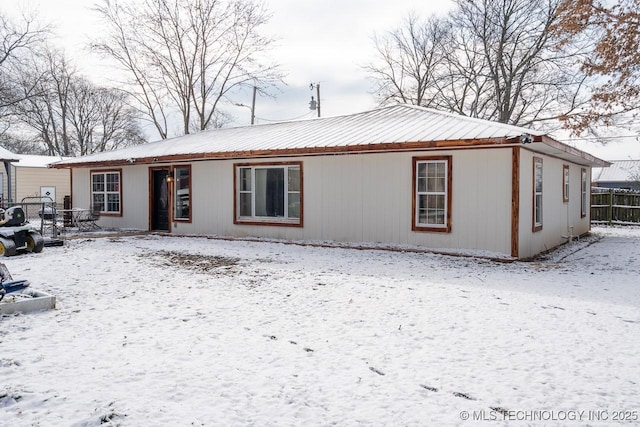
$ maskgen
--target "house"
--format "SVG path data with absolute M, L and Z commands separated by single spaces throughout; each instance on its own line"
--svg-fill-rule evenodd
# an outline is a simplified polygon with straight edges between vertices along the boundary
M 0 154 L 5 167 L 0 170 L 0 196 L 3 206 L 20 203 L 24 200 L 28 203 L 36 202 L 42 196 L 49 198 L 62 207 L 65 196 L 71 194 L 70 170 L 52 169 L 47 166 L 62 159 L 61 157 L 17 154 L 12 153 L 1 147 Z
M 623 160 L 621 161 L 612 161 L 610 167 L 606 168 L 594 168 L 593 174 L 592 185 L 596 187 L 623 189 L 640 191 L 640 160 Z
M 54 168 L 71 168 L 74 207 L 101 206 L 101 226 L 165 231 L 169 233 L 271 238 L 304 241 L 328 241 L 409 245 L 442 250 L 488 252 L 519 258 L 529 258 L 589 231 L 589 197 L 592 166 L 606 167 L 609 163 L 529 129 L 455 115 L 415 106 L 397 105 L 351 115 L 214 130 L 54 163 Z

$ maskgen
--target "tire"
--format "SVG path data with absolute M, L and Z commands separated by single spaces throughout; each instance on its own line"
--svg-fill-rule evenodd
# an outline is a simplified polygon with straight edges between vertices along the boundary
M 16 247 L 15 243 L 11 240 L 4 238 L 0 238 L 0 256 L 8 257 L 16 254 Z
M 26 236 L 27 251 L 30 252 L 39 253 L 43 250 L 44 246 L 44 239 L 39 233 L 35 232 L 31 232 Z

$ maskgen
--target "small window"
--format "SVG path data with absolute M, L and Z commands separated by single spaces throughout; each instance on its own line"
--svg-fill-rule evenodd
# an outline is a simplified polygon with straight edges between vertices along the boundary
M 563 165 L 563 202 L 565 203 L 569 202 L 569 188 L 570 172 L 569 165 Z
M 179 221 L 191 221 L 191 196 L 190 192 L 191 182 L 191 166 L 176 166 L 174 170 L 174 220 Z
M 414 189 L 413 210 L 413 231 L 428 231 L 449 232 L 451 227 L 450 215 L 451 205 L 451 159 L 449 155 L 445 157 L 436 157 L 414 158 L 413 173 L 414 177 L 413 184 Z
M 249 165 L 236 165 L 235 179 L 236 183 L 236 223 L 254 223 L 276 225 L 287 225 L 302 226 L 302 166 L 300 162 L 290 164 L 276 165 L 263 164 Z
M 587 217 L 588 197 L 589 193 L 588 188 L 587 171 L 584 167 L 581 170 L 581 217 Z
M 533 231 L 538 231 L 542 229 L 543 219 L 543 163 L 541 158 L 534 157 L 533 161 L 534 163 L 533 196 Z
M 98 172 L 91 172 L 91 199 L 92 207 L 100 209 L 101 213 L 108 214 L 121 214 L 121 171 L 100 171 Z

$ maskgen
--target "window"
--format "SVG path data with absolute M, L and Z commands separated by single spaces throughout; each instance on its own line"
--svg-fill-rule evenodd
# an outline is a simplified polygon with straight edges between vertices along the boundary
M 426 231 L 449 232 L 451 227 L 451 156 L 442 157 L 426 157 L 413 159 L 413 191 L 414 195 L 413 204 L 413 231 Z
M 533 191 L 534 196 L 533 199 L 533 231 L 538 231 L 542 229 L 543 213 L 543 163 L 541 158 L 533 157 L 534 168 Z
M 92 207 L 100 209 L 101 213 L 108 214 L 121 214 L 121 171 L 107 171 L 91 172 L 91 199 Z
M 191 167 L 189 166 L 178 166 L 173 169 L 174 179 L 174 221 L 190 221 L 191 219 L 190 183 Z
M 581 217 L 587 217 L 588 195 L 587 170 L 583 167 L 581 170 Z
M 569 170 L 569 165 L 563 165 L 563 202 L 567 203 L 568 201 L 569 203 L 569 183 L 570 175 Z
M 273 165 L 269 164 L 236 165 L 235 178 L 236 190 L 236 223 L 253 223 L 283 225 L 302 226 L 302 165 L 299 161 L 295 163 L 277 164 Z

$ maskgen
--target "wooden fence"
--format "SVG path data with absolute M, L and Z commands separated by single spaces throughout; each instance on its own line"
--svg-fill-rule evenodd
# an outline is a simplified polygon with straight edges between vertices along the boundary
M 629 190 L 601 188 L 596 187 L 592 188 L 591 199 L 591 222 L 601 224 L 640 224 L 640 192 L 636 192 Z

